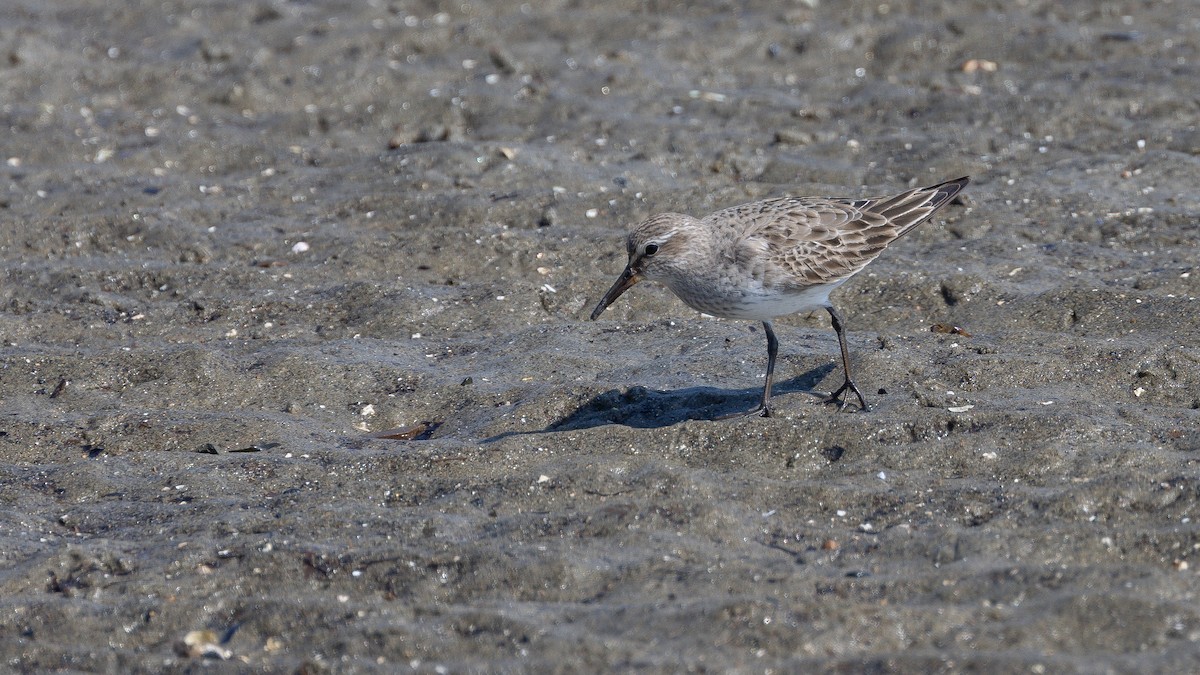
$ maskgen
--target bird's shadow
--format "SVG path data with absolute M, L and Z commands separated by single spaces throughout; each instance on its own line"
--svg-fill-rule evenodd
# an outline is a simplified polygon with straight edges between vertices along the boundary
M 497 441 L 511 436 L 545 432 L 578 430 L 611 424 L 617 424 L 637 428 L 663 428 L 688 420 L 715 420 L 728 415 L 751 409 L 757 404 L 762 390 L 760 386 L 733 390 L 710 387 L 692 387 L 671 391 L 658 391 L 635 385 L 624 391 L 611 390 L 598 394 L 571 413 L 536 432 L 506 432 L 484 439 L 485 443 Z M 835 364 L 826 364 L 774 385 L 772 391 L 772 402 L 779 403 L 776 397 L 790 393 L 807 393 L 823 397 L 828 396 L 828 392 L 815 392 L 812 388 L 836 368 Z

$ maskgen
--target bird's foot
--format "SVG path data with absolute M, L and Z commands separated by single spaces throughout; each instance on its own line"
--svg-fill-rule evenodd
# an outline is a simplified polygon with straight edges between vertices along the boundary
M 841 386 L 827 398 L 822 402 L 826 404 L 837 404 L 839 411 L 844 411 L 848 404 L 848 397 L 842 395 L 849 391 L 853 392 L 857 396 L 860 406 L 861 411 L 868 413 L 870 409 L 864 397 L 855 384 L 851 380 L 847 378 Z
M 733 413 L 716 417 L 715 420 L 720 421 L 752 416 L 769 417 L 773 416 L 772 408 L 769 405 L 761 404 L 750 410 Z

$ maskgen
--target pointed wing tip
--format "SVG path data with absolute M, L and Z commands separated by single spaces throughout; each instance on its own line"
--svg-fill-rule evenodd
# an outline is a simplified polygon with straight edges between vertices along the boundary
M 930 187 L 926 189 L 927 193 L 931 192 L 936 194 L 932 198 L 936 205 L 940 205 L 953 198 L 969 184 L 970 180 L 970 176 L 962 176 L 962 177 L 944 182 Z

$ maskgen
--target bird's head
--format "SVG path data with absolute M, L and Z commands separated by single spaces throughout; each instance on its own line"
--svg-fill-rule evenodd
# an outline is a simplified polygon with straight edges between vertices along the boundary
M 591 315 L 594 321 L 608 306 L 627 290 L 644 279 L 657 280 L 669 279 L 678 263 L 687 257 L 689 242 L 698 222 L 692 217 L 674 213 L 667 213 L 654 216 L 638 225 L 628 236 L 626 244 L 628 260 L 625 270 L 600 301 Z

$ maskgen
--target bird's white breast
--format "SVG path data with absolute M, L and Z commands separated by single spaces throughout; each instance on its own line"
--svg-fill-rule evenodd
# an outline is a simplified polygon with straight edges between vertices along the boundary
M 689 284 L 667 281 L 667 285 L 680 299 L 696 310 L 718 317 L 765 321 L 780 316 L 823 308 L 829 306 L 829 294 L 842 283 L 844 279 L 832 284 L 811 286 L 807 288 L 788 292 L 768 291 L 757 285 L 742 288 L 728 287 L 717 289 L 712 286 L 698 287 Z

